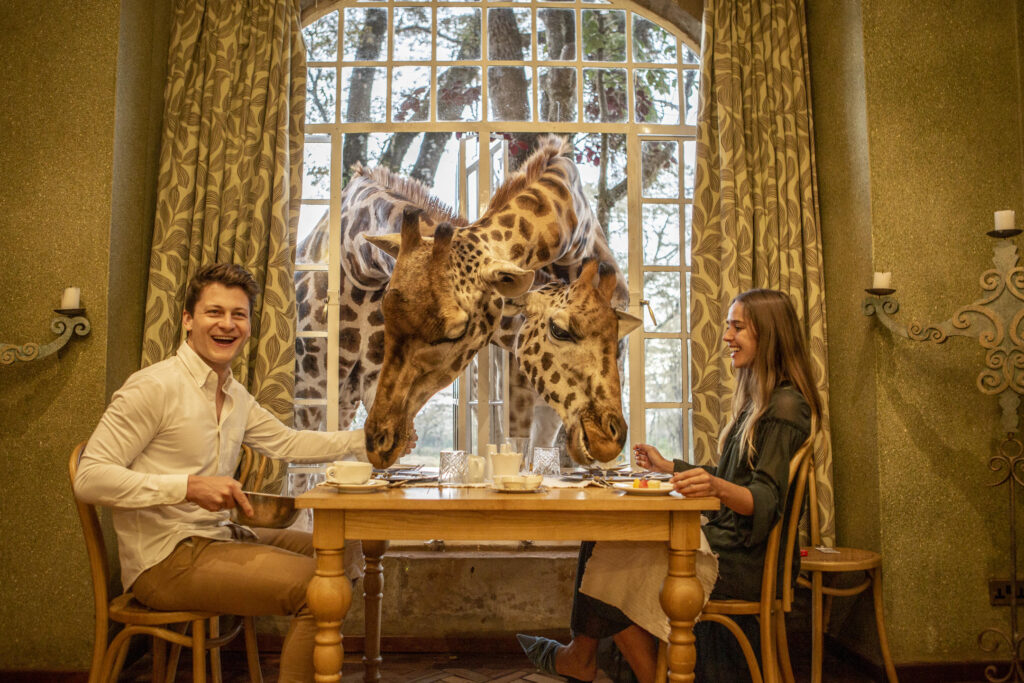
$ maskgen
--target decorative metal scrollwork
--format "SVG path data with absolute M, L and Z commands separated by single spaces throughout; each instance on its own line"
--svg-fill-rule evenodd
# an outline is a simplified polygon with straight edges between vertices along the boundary
M 51 331 L 58 336 L 55 340 L 43 345 L 32 342 L 21 345 L 0 343 L 0 365 L 10 365 L 18 361 L 29 361 L 41 359 L 53 354 L 65 346 L 73 335 L 86 336 L 91 330 L 91 326 L 87 318 L 81 315 L 62 315 L 51 320 Z

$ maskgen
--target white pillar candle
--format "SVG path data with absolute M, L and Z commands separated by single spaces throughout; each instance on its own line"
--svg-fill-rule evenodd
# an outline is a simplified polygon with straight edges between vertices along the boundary
M 76 309 L 80 307 L 80 288 L 76 287 L 68 287 L 64 289 L 61 300 L 61 309 Z
M 873 276 L 873 280 L 872 289 L 891 289 L 891 272 L 875 272 Z
M 1015 212 L 1012 210 L 1003 210 L 995 212 L 994 216 L 995 230 L 1011 230 L 1016 228 L 1015 221 Z

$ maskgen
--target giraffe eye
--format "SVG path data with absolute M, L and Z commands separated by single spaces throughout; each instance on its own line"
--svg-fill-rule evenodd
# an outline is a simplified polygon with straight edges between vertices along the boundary
M 549 320 L 549 328 L 552 335 L 556 340 L 563 341 L 573 341 L 573 338 L 570 332 L 559 326 L 553 320 Z

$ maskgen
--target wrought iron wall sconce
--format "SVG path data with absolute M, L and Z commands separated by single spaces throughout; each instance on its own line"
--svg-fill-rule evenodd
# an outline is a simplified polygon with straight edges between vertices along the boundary
M 32 342 L 21 345 L 0 343 L 0 365 L 10 365 L 17 361 L 29 361 L 42 359 L 55 353 L 65 346 L 72 337 L 88 335 L 92 327 L 84 314 L 86 309 L 80 307 L 79 288 L 67 288 L 62 298 L 61 308 L 53 310 L 59 315 L 51 321 L 51 331 L 59 337 L 43 345 Z
M 889 282 L 884 273 L 877 273 L 872 287 L 862 305 L 863 314 L 874 316 L 894 334 L 912 341 L 942 343 L 952 336 L 974 337 L 985 351 L 985 367 L 977 377 L 976 387 L 984 394 L 997 397 L 1001 410 L 1001 430 L 1004 435 L 987 465 L 996 477 L 988 486 L 997 487 L 1008 484 L 1010 598 L 1010 630 L 1008 634 L 997 628 L 987 628 L 978 635 L 979 649 L 995 655 L 1004 643 L 1009 648 L 1009 669 L 1000 674 L 996 664 L 986 666 L 985 675 L 989 682 L 1024 681 L 1021 646 L 1024 635 L 1018 628 L 1018 584 L 1018 576 L 1016 515 L 1018 486 L 1024 487 L 1024 444 L 1019 437 L 1019 408 L 1024 388 L 1024 267 L 1020 266 L 1016 243 L 1010 240 L 1023 231 L 1014 227 L 1013 211 L 1000 211 L 996 213 L 996 229 L 986 233 L 995 240 L 992 261 L 995 267 L 982 273 L 979 280 L 983 293 L 982 297 L 956 311 L 951 318 L 936 325 L 902 324 L 892 318 L 900 309 Z

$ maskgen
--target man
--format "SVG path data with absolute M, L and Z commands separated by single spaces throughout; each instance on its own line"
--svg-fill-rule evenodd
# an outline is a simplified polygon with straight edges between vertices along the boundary
M 244 268 L 227 263 L 203 267 L 188 285 L 183 316 L 187 337 L 175 356 L 134 373 L 114 396 L 85 448 L 73 488 L 82 501 L 113 507 L 124 587 L 149 607 L 162 610 L 191 609 L 243 615 L 294 615 L 281 654 L 280 681 L 312 681 L 315 623 L 306 603 L 306 588 L 315 568 L 310 534 L 291 530 L 250 529 L 229 523 L 229 509 L 238 506 L 248 513 L 253 512 L 239 482 L 233 478 L 243 442 L 274 458 L 290 461 L 327 461 L 349 457 L 366 460 L 363 431 L 333 432 L 294 431 L 281 423 L 232 378 L 231 363 L 249 340 L 251 311 L 259 286 Z M 358 545 L 346 546 L 346 565 L 353 580 L 362 571 Z

